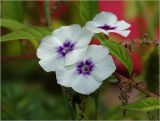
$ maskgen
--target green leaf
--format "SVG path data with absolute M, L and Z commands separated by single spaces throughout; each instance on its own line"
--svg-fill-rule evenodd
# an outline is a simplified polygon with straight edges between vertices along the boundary
M 7 19 L 5 19 L 1 18 L 0 21 L 0 26 L 8 29 L 12 30 L 12 31 L 21 29 L 25 28 L 25 25 L 15 20 Z
M 2 36 L 1 41 L 2 42 L 14 40 L 21 39 L 32 39 L 39 40 L 43 38 L 45 36 L 50 34 L 52 30 L 50 28 L 46 27 L 34 27 L 30 28 L 27 28 L 12 32 Z
M 10 1 L 12 0 L 5 1 L 3 0 L 2 3 L 2 16 L 3 18 L 12 19 L 22 22 L 20 21 L 23 21 L 24 17 L 24 6 L 23 1 L 18 0 L 20 1 Z
M 148 111 L 153 110 L 160 109 L 159 100 L 157 98 L 151 97 L 147 97 L 149 98 L 142 99 L 135 102 L 122 107 L 124 109 L 136 111 Z
M 87 21 L 92 20 L 94 16 L 98 13 L 98 1 L 80 1 L 78 2 L 79 6 L 78 5 L 79 9 L 79 12 L 80 18 L 83 24 L 84 25 Z
M 132 71 L 133 65 L 132 63 L 132 60 L 129 54 L 126 49 L 122 46 L 121 47 L 118 43 L 108 40 L 106 40 L 104 36 L 99 34 L 97 34 L 95 35 L 97 39 L 101 42 L 101 44 L 109 49 L 110 53 L 118 59 L 128 70 L 131 75 Z
M 22 29 L 26 27 L 25 25 L 15 20 L 7 19 L 2 19 L 4 18 L 0 19 L 0 26 L 11 30 L 14 31 Z M 38 41 L 31 39 L 29 40 L 36 49 L 38 45 Z

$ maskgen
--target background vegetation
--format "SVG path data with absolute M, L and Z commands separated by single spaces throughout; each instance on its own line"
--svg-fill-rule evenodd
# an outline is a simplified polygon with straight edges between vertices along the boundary
M 66 110 L 60 86 L 56 82 L 56 78 L 54 73 L 47 73 L 39 66 L 35 48 L 37 47 L 40 41 L 33 39 L 28 40 L 26 39 L 20 39 L 12 35 L 16 39 L 13 41 L 7 41 L 8 37 L 5 42 L 1 42 L 1 118 L 4 120 L 19 120 L 17 119 L 26 120 L 38 120 L 69 119 L 67 110 Z M 143 38 L 143 33 L 148 33 L 151 40 L 158 40 L 159 28 L 159 8 L 158 1 L 147 2 L 143 1 L 117 1 L 113 2 L 109 1 L 99 1 L 95 2 L 87 1 L 51 1 L 47 3 L 43 1 L 1 1 L 2 6 L 1 15 L 1 35 L 27 27 L 32 26 L 49 26 L 53 29 L 57 28 L 63 25 L 68 25 L 76 23 L 84 25 L 85 20 L 91 20 L 95 11 L 110 11 L 118 15 L 119 19 L 123 19 L 126 20 L 132 24 L 131 34 L 127 39 L 113 34 L 110 38 L 118 42 L 120 41 L 123 43 L 130 42 L 131 39 Z M 117 84 L 118 83 L 105 81 L 101 95 L 100 95 L 98 111 L 98 119 L 104 120 L 120 120 L 124 119 L 139 120 L 146 120 L 150 115 L 154 117 L 154 119 L 158 119 L 158 111 L 150 111 L 148 115 L 146 112 L 127 111 L 127 117 L 122 116 L 121 102 L 119 99 L 119 88 Z M 142 48 L 137 48 L 137 45 L 134 49 L 141 59 L 141 65 L 137 65 L 140 71 L 134 78 L 138 80 L 145 80 L 149 90 L 158 93 L 159 77 L 159 59 L 158 48 L 150 46 L 146 46 Z M 94 119 L 94 102 L 93 98 L 89 98 L 86 106 L 85 115 L 85 119 Z M 129 98 L 129 102 L 133 102 L 145 96 L 134 89 Z M 87 14 L 86 6 L 90 6 L 91 13 Z M 49 16 L 45 14 L 47 10 L 51 11 L 51 15 Z M 13 23 L 8 20 L 15 20 L 21 23 Z M 51 17 L 51 21 L 47 22 L 48 17 Z M 113 9 L 117 7 L 117 4 L 119 10 Z M 43 31 L 36 29 L 38 31 L 43 33 Z

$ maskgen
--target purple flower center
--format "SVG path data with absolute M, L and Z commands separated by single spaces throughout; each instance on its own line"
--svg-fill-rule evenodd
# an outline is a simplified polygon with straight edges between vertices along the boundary
M 113 27 L 105 24 L 105 25 L 97 27 L 103 29 L 107 31 L 108 30 L 113 30 L 117 27 Z
M 77 65 L 77 70 L 78 74 L 86 75 L 90 75 L 92 71 L 93 71 L 95 66 L 94 65 L 91 59 L 87 59 L 87 60 L 79 62 Z
M 68 40 L 64 42 L 63 45 L 58 47 L 57 50 L 58 54 L 59 54 L 63 57 L 65 57 L 66 54 L 73 50 L 74 50 L 74 46 L 75 44 L 70 42 L 70 40 L 69 42 Z

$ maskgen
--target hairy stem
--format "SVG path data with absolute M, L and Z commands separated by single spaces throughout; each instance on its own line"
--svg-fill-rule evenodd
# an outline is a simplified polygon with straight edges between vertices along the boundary
M 75 120 L 76 119 L 75 116 L 75 110 L 74 112 L 73 106 L 68 103 L 68 99 L 67 95 L 65 91 L 65 88 L 61 86 L 62 93 L 65 105 L 66 110 L 69 115 L 70 119 Z
M 129 79 L 120 74 L 115 72 L 113 75 L 119 80 L 117 81 L 130 81 L 132 86 L 141 92 L 145 93 L 147 96 L 154 97 L 159 99 L 160 97 L 160 96 L 148 90 L 141 84 L 136 83 L 136 81 L 134 81 L 131 79 Z

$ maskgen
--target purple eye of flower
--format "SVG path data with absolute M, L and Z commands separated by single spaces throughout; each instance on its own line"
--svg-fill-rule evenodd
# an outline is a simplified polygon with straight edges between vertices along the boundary
M 91 59 L 87 59 L 87 60 L 79 62 L 77 65 L 77 70 L 78 74 L 86 75 L 90 75 L 92 71 L 93 71 L 95 66 L 94 65 Z
M 58 54 L 59 54 L 63 57 L 65 57 L 66 54 L 71 51 L 74 50 L 74 45 L 76 44 L 69 42 L 71 41 L 65 41 L 62 46 L 58 47 L 57 50 Z
M 113 27 L 105 24 L 105 25 L 97 27 L 103 29 L 107 31 L 108 30 L 113 30 L 117 27 Z

